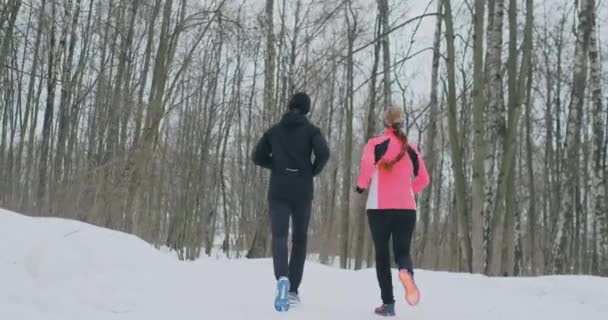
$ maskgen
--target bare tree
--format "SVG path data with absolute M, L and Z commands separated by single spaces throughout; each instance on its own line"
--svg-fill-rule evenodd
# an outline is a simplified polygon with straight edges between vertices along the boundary
M 469 217 L 466 210 L 465 181 L 464 167 L 463 166 L 462 143 L 458 133 L 457 124 L 457 105 L 455 65 L 454 33 L 452 15 L 451 0 L 443 0 L 444 12 L 444 16 L 446 27 L 446 42 L 448 54 L 446 63 L 448 75 L 447 79 L 448 85 L 448 118 L 449 134 L 452 158 L 452 167 L 454 174 L 455 185 L 454 190 L 454 200 L 456 204 L 456 214 L 458 221 L 458 241 L 462 255 L 461 257 L 465 270 L 471 271 L 472 267 L 471 263 L 472 257 L 471 241 L 469 233 Z
M 483 41 L 484 19 L 485 4 L 483 0 L 476 0 L 473 18 L 474 24 L 473 44 L 474 48 L 473 57 L 474 70 L 473 105 L 474 149 L 474 157 L 472 178 L 473 182 L 471 224 L 472 222 L 472 270 L 477 273 L 481 273 L 484 267 L 485 255 L 483 236 L 484 236 L 484 197 L 485 173 L 484 162 L 486 155 L 486 146 L 484 124 L 485 103 L 484 98 L 483 50 Z
M 390 24 L 389 19 L 389 9 L 388 0 L 378 0 L 379 22 L 382 28 L 382 34 L 381 41 L 383 53 L 383 65 L 384 73 L 383 71 L 384 78 L 383 83 L 384 87 L 384 95 L 383 93 L 385 107 L 392 105 L 392 101 L 391 78 L 389 71 L 391 67 L 390 45 L 389 36 L 389 28 Z
M 595 245 L 600 254 L 596 264 L 605 268 L 596 271 L 602 274 L 608 274 L 608 233 L 606 216 L 605 214 L 607 210 L 606 203 L 606 179 L 605 174 L 606 172 L 604 159 L 605 155 L 605 140 L 604 123 L 606 122 L 605 115 L 602 111 L 604 107 L 602 92 L 602 84 L 599 46 L 597 37 L 598 33 L 597 18 L 595 13 L 591 13 L 591 31 L 589 41 L 590 84 L 591 98 L 593 106 L 593 151 L 592 156 L 593 172 L 592 176 L 593 198 L 593 217 L 595 221 Z
M 50 36 L 48 54 L 48 68 L 47 72 L 48 76 L 46 105 L 42 133 L 42 144 L 40 153 L 39 176 L 37 191 L 37 200 L 39 204 L 46 204 L 48 177 L 48 171 L 47 164 L 49 161 L 51 128 L 53 120 L 54 105 L 54 101 L 57 77 L 57 69 L 56 67 L 57 59 L 55 31 L 56 7 L 56 3 L 51 3 Z
M 561 176 L 561 181 L 563 185 L 561 189 L 559 216 L 557 222 L 556 230 L 552 246 L 552 258 L 549 266 L 551 273 L 561 273 L 566 271 L 565 256 L 568 243 L 572 231 L 571 226 L 573 220 L 575 184 L 571 183 L 576 179 L 576 162 L 571 159 L 577 159 L 580 148 L 582 117 L 585 94 L 585 86 L 587 78 L 588 55 L 590 47 L 590 38 L 593 21 L 595 0 L 581 0 L 579 12 L 574 62 L 572 95 L 570 103 L 566 139 L 565 143 L 566 151 L 564 155 Z
M 370 81 L 369 106 L 367 113 L 366 127 L 364 137 L 364 141 L 370 140 L 375 132 L 375 124 L 377 120 L 377 74 L 380 56 L 380 42 L 376 42 L 374 49 L 374 61 L 372 67 L 372 75 Z M 355 269 L 357 270 L 362 268 L 365 242 L 366 237 L 368 237 L 365 209 L 365 197 L 360 196 L 355 198 L 354 202 L 355 202 L 354 208 L 356 213 L 357 239 L 355 251 Z M 381 35 L 382 27 L 380 23 L 382 14 L 379 10 L 376 22 L 376 32 L 377 36 Z
M 341 210 L 342 214 L 342 218 L 340 266 L 343 268 L 347 268 L 350 255 L 349 247 L 350 239 L 350 201 L 352 190 L 351 180 L 352 164 L 353 136 L 354 89 L 354 64 L 353 51 L 358 29 L 357 16 L 352 6 L 352 2 L 348 0 L 345 10 L 345 19 L 347 30 L 348 45 L 346 67 L 346 82 L 345 113 L 346 121 L 344 161 L 345 165 L 342 182 L 342 191 L 343 201 Z
M 484 192 L 485 196 L 484 207 L 485 232 L 484 241 L 489 242 L 487 238 L 488 230 L 489 225 L 495 214 L 493 207 L 495 203 L 498 165 L 497 160 L 502 158 L 502 146 L 504 138 L 503 134 L 498 134 L 505 126 L 504 116 L 503 79 L 502 61 L 503 39 L 504 0 L 494 0 L 488 2 L 490 15 L 488 24 L 486 72 L 488 80 L 487 93 L 488 105 L 486 116 L 488 120 L 488 124 L 485 130 L 485 135 L 487 143 L 486 148 Z M 501 236 L 502 230 L 493 230 L 493 234 L 498 238 Z M 489 257 L 486 257 L 486 268 Z
M 439 70 L 441 51 L 441 44 L 442 16 L 437 16 L 436 20 L 433 44 L 433 52 L 432 63 L 429 119 L 425 145 L 425 158 L 427 169 L 433 180 L 442 181 L 441 179 L 436 179 L 436 174 L 442 169 L 437 167 L 437 162 L 438 158 L 437 154 L 440 149 L 438 145 L 438 130 L 441 125 L 440 108 L 438 96 L 439 78 Z M 436 232 L 430 232 L 430 217 L 433 212 L 440 213 L 440 208 L 433 206 L 432 197 L 435 193 L 439 193 L 439 183 L 432 183 L 423 193 L 420 199 L 420 215 L 423 222 L 422 231 L 422 238 L 418 249 L 423 255 L 422 263 L 426 265 L 430 255 L 426 248 L 429 241 Z M 437 1 L 437 12 L 441 15 L 443 8 L 442 1 Z M 434 215 L 433 225 L 439 225 L 438 215 Z
M 275 108 L 274 94 L 275 54 L 273 14 L 274 6 L 274 0 L 266 0 L 266 7 L 265 25 L 266 35 L 265 71 L 264 84 L 264 106 L 266 115 L 270 116 Z M 268 241 L 268 232 L 269 222 L 268 213 L 259 211 L 257 215 L 257 227 L 248 257 L 252 258 L 264 256 L 267 250 L 266 245 Z M 268 119 L 265 123 L 269 123 Z

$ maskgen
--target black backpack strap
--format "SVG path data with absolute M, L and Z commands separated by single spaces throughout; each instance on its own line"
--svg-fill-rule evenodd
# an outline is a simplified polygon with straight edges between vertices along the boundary
M 419 172 L 419 162 L 418 155 L 415 150 L 408 145 L 407 150 L 408 153 L 410 157 L 413 167 L 414 176 L 417 177 Z

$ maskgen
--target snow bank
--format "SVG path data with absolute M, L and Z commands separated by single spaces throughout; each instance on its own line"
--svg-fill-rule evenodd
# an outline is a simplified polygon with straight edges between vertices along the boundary
M 158 251 L 143 241 L 133 236 L 73 221 L 51 218 L 31 218 L 0 209 L 0 320 L 56 320 L 139 319 L 153 320 L 180 319 L 236 320 L 245 319 L 344 319 L 355 320 L 376 318 L 370 311 L 380 302 L 374 270 L 346 271 L 308 263 L 301 292 L 303 304 L 287 314 L 278 314 L 272 307 L 274 288 L 271 263 L 268 259 L 255 261 L 203 259 L 196 262 L 179 262 L 172 255 Z M 396 285 L 398 317 L 404 319 L 460 319 L 467 320 L 510 319 L 593 320 L 605 319 L 608 312 L 608 279 L 582 276 L 526 278 L 491 278 L 475 275 L 417 271 L 417 281 L 422 291 L 422 303 L 416 308 L 408 307 L 402 300 L 402 289 Z

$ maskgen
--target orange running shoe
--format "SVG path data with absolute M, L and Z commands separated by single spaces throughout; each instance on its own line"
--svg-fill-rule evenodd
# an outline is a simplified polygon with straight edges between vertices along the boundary
M 414 306 L 418 304 L 420 300 L 420 293 L 412 276 L 406 269 L 401 269 L 399 273 L 399 277 L 402 284 L 406 292 L 405 298 L 408 304 Z

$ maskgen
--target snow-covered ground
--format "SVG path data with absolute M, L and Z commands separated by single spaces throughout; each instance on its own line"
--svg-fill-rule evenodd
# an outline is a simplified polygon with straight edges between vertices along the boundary
M 272 305 L 274 290 L 271 261 L 267 260 L 258 261 L 202 259 L 196 262 L 178 262 L 173 255 L 158 251 L 136 237 L 73 221 L 49 218 L 30 218 L 0 209 L 0 320 L 56 320 L 138 319 L 153 320 L 181 319 L 229 320 L 252 319 L 332 319 L 377 319 L 370 311 L 379 303 L 375 273 L 371 270 L 357 272 L 341 270 L 308 263 L 301 292 L 303 302 L 301 306 L 285 314 L 275 312 Z M 417 281 L 422 291 L 422 303 L 414 309 L 402 302 L 402 289 L 396 285 L 398 319 L 436 319 L 481 320 L 496 319 L 522 320 L 526 319 L 539 320 L 608 319 L 608 279 L 591 277 L 491 278 L 473 275 L 418 271 Z

